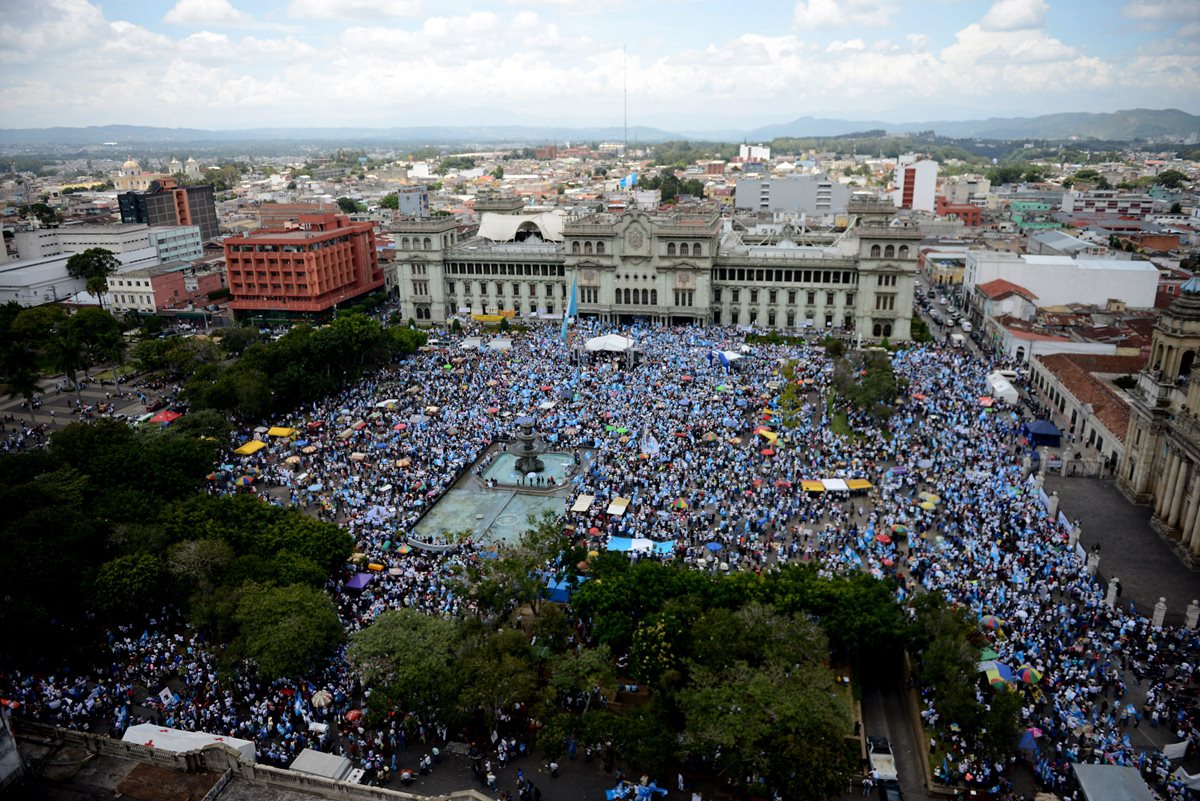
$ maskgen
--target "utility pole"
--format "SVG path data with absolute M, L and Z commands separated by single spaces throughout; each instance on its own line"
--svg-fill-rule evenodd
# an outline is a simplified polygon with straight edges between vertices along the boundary
M 623 45 L 622 50 L 623 84 L 623 144 L 622 157 L 628 160 L 628 135 L 627 80 L 626 51 L 625 45 Z

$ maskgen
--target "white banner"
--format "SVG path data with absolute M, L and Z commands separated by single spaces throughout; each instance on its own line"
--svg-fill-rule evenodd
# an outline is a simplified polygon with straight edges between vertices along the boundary
M 1164 745 L 1162 749 L 1163 754 L 1169 759 L 1180 759 L 1184 757 L 1186 753 L 1189 741 L 1185 741 Z

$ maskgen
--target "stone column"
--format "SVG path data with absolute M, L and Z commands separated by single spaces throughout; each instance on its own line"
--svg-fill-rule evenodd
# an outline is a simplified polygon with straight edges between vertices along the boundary
M 1188 629 L 1195 630 L 1200 619 L 1200 601 L 1194 599 L 1187 607 L 1185 613 L 1185 625 Z
M 1172 501 L 1172 507 L 1168 522 L 1169 526 L 1174 529 L 1180 527 L 1184 505 L 1184 500 L 1187 494 L 1187 485 L 1192 469 L 1191 462 L 1184 462 L 1181 466 L 1180 471 Z
M 1093 551 L 1088 554 L 1085 568 L 1088 575 L 1094 577 L 1098 571 L 1098 568 L 1100 560 L 1100 554 L 1094 551 Z
M 1114 576 L 1108 581 L 1107 590 L 1104 600 L 1105 605 L 1111 608 L 1115 607 L 1117 596 L 1117 589 L 1119 582 L 1118 578 Z
M 1058 511 L 1059 501 L 1059 496 L 1056 490 L 1050 494 L 1049 501 L 1047 508 L 1047 512 L 1052 521 L 1055 519 Z
M 1165 463 L 1163 472 L 1155 484 L 1155 491 L 1156 499 L 1154 516 L 1160 520 L 1164 518 L 1169 508 L 1170 495 L 1172 490 L 1176 466 L 1178 461 L 1177 456 L 1173 453 L 1168 455 Z
M 1167 605 L 1164 597 L 1160 597 L 1154 608 L 1152 616 L 1152 624 L 1156 627 L 1162 627 L 1167 609 Z
M 1181 542 L 1186 546 L 1190 542 L 1196 522 L 1198 510 L 1200 510 L 1200 475 L 1193 475 L 1192 484 L 1187 510 L 1180 527 L 1181 533 Z M 1200 470 L 1193 470 L 1197 474 Z
M 1069 533 L 1069 546 L 1073 551 L 1082 533 L 1080 526 L 1076 524 L 1077 525 L 1073 525 Z
M 1026 477 L 1030 474 L 1031 470 L 1031 458 L 1026 454 L 1022 459 L 1022 478 Z

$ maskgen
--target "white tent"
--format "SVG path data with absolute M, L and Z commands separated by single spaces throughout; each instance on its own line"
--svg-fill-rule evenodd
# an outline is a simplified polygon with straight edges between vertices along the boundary
M 826 491 L 837 492 L 846 492 L 850 490 L 847 484 L 843 479 L 832 478 L 830 479 L 822 479 L 821 483 Z
M 304 748 L 289 767 L 290 770 L 306 774 L 330 779 L 336 781 L 344 781 L 353 771 L 353 763 L 346 757 L 323 752 L 308 748 Z
M 240 759 L 252 762 L 256 761 L 255 744 L 250 741 L 200 732 L 194 732 L 168 728 L 148 723 L 131 726 L 122 737 L 122 741 L 151 747 L 172 753 L 184 753 L 202 749 L 209 746 L 221 744 L 239 751 Z
M 614 334 L 592 338 L 586 341 L 585 346 L 586 350 L 590 352 L 595 352 L 600 351 L 621 353 L 632 349 L 635 345 L 634 340 Z
M 465 350 L 480 350 L 482 343 L 482 339 L 479 337 L 465 337 L 460 343 L 460 349 Z
M 1018 391 L 1013 386 L 1005 377 L 998 373 L 991 373 L 987 377 L 991 393 L 996 399 L 1001 400 L 1010 405 L 1014 405 L 1018 403 L 1019 399 Z

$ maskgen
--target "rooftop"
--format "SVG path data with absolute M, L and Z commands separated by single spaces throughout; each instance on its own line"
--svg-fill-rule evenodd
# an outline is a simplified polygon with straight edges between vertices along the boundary
M 1036 295 L 1027 289 L 1004 279 L 997 279 L 977 286 L 978 290 L 991 300 L 999 300 L 1017 294 L 1031 301 L 1038 299 Z

